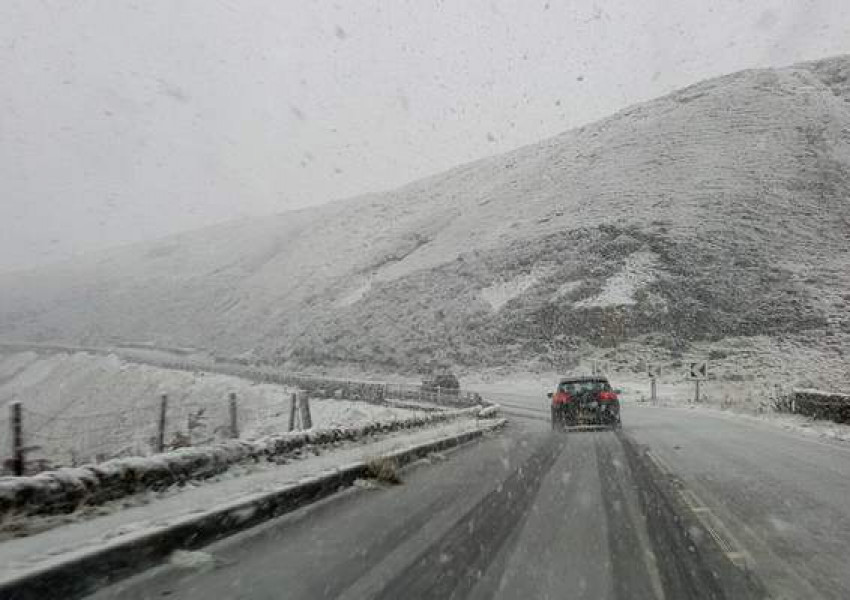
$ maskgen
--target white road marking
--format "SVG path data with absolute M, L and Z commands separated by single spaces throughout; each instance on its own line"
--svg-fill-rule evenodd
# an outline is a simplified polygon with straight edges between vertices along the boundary
M 691 490 L 684 487 L 679 480 L 676 492 L 680 499 L 694 515 L 706 531 L 717 544 L 728 559 L 738 567 L 747 570 L 753 569 L 755 563 L 751 556 L 726 526 L 702 500 Z M 667 477 L 674 477 L 673 472 L 669 465 L 655 453 L 647 452 L 647 456 L 653 461 L 658 469 Z

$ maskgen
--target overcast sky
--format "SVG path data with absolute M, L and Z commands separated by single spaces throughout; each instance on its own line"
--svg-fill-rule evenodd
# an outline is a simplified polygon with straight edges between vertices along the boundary
M 276 212 L 395 186 L 464 162 L 530 143 L 705 78 L 749 67 L 777 66 L 850 51 L 850 0 L 463 0 L 449 1 L 165 0 L 0 0 L 0 270 L 24 267 L 115 244 L 149 238 L 242 216 Z

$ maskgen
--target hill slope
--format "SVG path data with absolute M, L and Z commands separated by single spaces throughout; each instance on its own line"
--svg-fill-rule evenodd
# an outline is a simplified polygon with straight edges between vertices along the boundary
M 535 357 L 561 362 L 586 339 L 601 347 L 656 331 L 674 342 L 751 334 L 788 335 L 814 330 L 834 335 L 839 353 L 846 345 L 850 279 L 850 57 L 839 57 L 781 69 L 746 71 L 703 82 L 528 147 L 468 164 L 396 190 L 261 219 L 246 220 L 120 249 L 44 269 L 0 276 L 0 336 L 96 343 L 113 340 L 151 341 L 166 345 L 193 345 L 229 352 L 248 352 L 306 363 L 352 362 L 411 369 L 434 357 L 465 365 L 505 364 Z

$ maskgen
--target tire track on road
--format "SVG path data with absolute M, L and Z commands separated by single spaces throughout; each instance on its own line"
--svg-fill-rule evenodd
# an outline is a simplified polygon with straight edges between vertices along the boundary
M 376 598 L 391 600 L 401 598 L 464 598 L 470 593 L 511 535 L 522 524 L 544 478 L 564 448 L 567 439 L 553 436 L 510 476 L 457 521 L 451 531 L 427 549 L 406 569 L 398 574 Z
M 695 600 L 733 600 L 769 597 L 763 584 L 756 576 L 735 566 L 715 539 L 673 487 L 670 481 L 641 448 L 624 433 L 618 432 L 646 520 L 646 524 L 666 598 L 687 598 Z

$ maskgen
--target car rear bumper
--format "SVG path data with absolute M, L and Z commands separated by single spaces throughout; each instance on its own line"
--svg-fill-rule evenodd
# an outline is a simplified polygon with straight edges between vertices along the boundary
M 552 420 L 566 426 L 585 425 L 608 425 L 620 423 L 620 408 L 617 402 L 590 402 L 580 404 L 574 403 L 552 407 Z

